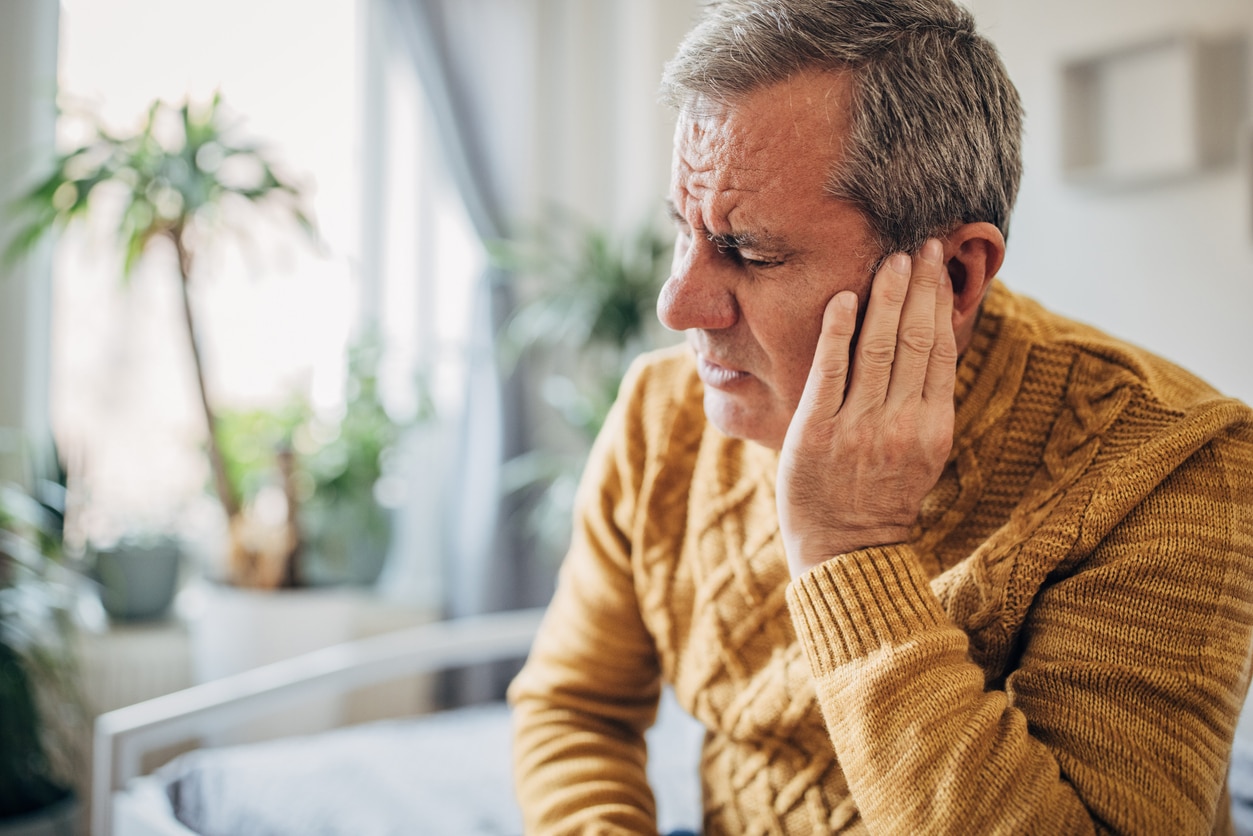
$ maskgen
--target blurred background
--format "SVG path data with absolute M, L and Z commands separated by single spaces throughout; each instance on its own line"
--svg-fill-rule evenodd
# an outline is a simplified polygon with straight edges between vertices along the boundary
M 543 604 L 551 590 L 578 466 L 627 360 L 642 348 L 674 340 L 652 323 L 652 301 L 669 263 L 663 210 L 673 115 L 655 102 L 661 68 L 698 12 L 698 0 L 238 0 L 8 0 L 0 5 L 0 204 L 34 194 L 50 230 L 6 262 L 0 280 L 0 480 L 9 492 L 0 522 L 41 556 L 0 580 L 12 613 L 38 589 L 69 626 L 84 717 L 313 647 L 421 621 Z M 1231 395 L 1253 402 L 1253 124 L 1250 120 L 1252 5 L 1243 0 L 971 0 L 980 27 L 997 44 L 1026 104 L 1025 174 L 1002 277 L 1014 289 L 1183 364 Z M 153 186 L 115 169 L 98 193 L 75 149 L 104 138 L 140 137 L 156 101 L 149 157 L 167 159 Z M 228 148 L 261 155 L 285 204 L 228 179 Z M 351 720 L 432 700 L 410 689 L 333 708 Z M 500 674 L 457 682 L 433 699 L 459 702 L 499 693 Z M 232 199 L 194 214 L 191 173 L 224 184 Z M 31 214 L 0 215 L 0 248 L 19 236 Z M 138 237 L 130 272 L 121 243 L 143 217 L 155 233 Z M 296 615 L 295 591 L 321 607 Z M 223 462 L 229 488 L 215 482 L 215 455 Z M 191 257 L 175 245 L 185 219 Z M 188 340 L 186 309 L 194 310 L 195 342 Z

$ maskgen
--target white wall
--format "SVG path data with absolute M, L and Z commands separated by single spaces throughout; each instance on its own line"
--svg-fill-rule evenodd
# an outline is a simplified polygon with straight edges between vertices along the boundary
M 1007 283 L 1060 311 L 1092 323 L 1181 363 L 1229 393 L 1253 403 L 1253 176 L 1246 148 L 1242 162 L 1170 182 L 1107 190 L 1066 184 L 1061 177 L 1059 63 L 1067 58 L 1176 33 L 1253 35 L 1253 2 L 1237 0 L 969 0 L 981 28 L 997 44 L 1027 108 L 1025 156 L 1026 173 L 1011 234 L 1009 258 L 1001 274 Z
M 619 0 L 591 3 L 581 0 L 542 0 L 541 53 L 544 57 L 539 75 L 541 114 L 552 130 L 539 152 L 536 170 L 544 180 L 537 190 L 553 203 L 574 210 L 593 222 L 632 231 L 650 211 L 661 217 L 661 202 L 666 194 L 674 116 L 657 102 L 662 67 L 697 16 L 697 0 Z
M 4 207 L 27 185 L 52 142 L 54 130 L 58 4 L 47 0 L 5 0 L 0 3 L 0 207 Z M 18 434 L 43 441 L 48 432 L 48 340 L 51 292 L 49 248 L 45 246 L 24 263 L 0 276 L 0 481 L 22 477 L 17 457 L 5 454 Z M 6 245 L 13 226 L 0 214 L 0 248 Z

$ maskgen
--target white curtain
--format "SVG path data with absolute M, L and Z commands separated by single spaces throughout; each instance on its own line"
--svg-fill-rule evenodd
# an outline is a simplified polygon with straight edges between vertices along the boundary
M 510 220 L 527 214 L 525 189 L 516 173 L 528 171 L 531 143 L 526 135 L 534 108 L 534 5 L 524 0 L 384 0 L 385 18 L 421 83 L 443 160 L 480 238 L 488 240 L 508 237 Z M 443 508 L 443 607 L 447 616 L 463 616 L 529 604 L 516 591 L 527 586 L 517 575 L 525 560 L 516 541 L 501 529 L 499 465 L 522 447 L 521 394 L 501 382 L 494 359 L 493 335 L 510 302 L 507 286 L 490 266 L 479 278 L 474 292 L 461 420 L 444 440 L 448 448 L 439 500 Z M 486 66 L 509 68 L 484 75 Z
M 697 0 L 380 0 L 391 30 L 420 81 L 448 169 L 481 239 L 499 239 L 538 219 L 544 209 L 560 206 L 599 226 L 633 230 L 649 207 L 659 209 L 668 171 L 671 116 L 653 102 L 662 66 L 693 16 Z M 500 461 L 523 450 L 528 439 L 524 393 L 498 380 L 491 339 L 510 302 L 507 283 L 489 269 L 478 281 L 464 415 L 451 469 L 456 478 L 446 493 L 446 611 L 453 616 L 544 603 L 551 589 L 552 564 L 524 553 L 520 540 L 501 524 L 498 477 Z
M 43 450 L 51 436 L 48 411 L 51 287 L 51 246 L 46 242 L 22 262 L 0 275 L 0 410 L 0 481 L 24 481 L 27 455 Z M 55 138 L 58 4 L 35 0 L 8 0 L 0 5 L 0 129 L 0 207 L 7 206 L 48 163 Z M 11 228 L 0 215 L 0 251 L 7 245 Z

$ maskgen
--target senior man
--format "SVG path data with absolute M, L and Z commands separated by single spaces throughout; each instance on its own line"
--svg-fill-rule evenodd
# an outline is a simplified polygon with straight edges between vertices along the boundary
M 1020 173 L 1020 103 L 999 59 L 965 12 L 947 0 L 734 0 L 714 4 L 666 69 L 664 87 L 678 111 L 670 201 L 678 233 L 673 269 L 657 305 L 662 323 L 687 335 L 687 346 L 638 361 L 592 454 L 580 492 L 573 543 L 531 658 L 513 685 L 517 787 L 529 833 L 644 833 L 656 831 L 642 732 L 652 722 L 663 681 L 707 730 L 701 762 L 705 834 L 866 832 L 912 834 L 1212 833 L 1230 830 L 1224 771 L 1247 682 L 1253 594 L 1253 415 L 1170 363 L 1041 309 L 996 280 Z

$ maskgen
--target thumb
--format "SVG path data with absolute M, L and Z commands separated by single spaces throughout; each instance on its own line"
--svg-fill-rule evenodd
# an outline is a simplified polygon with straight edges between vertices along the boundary
M 825 308 L 821 332 L 798 411 L 804 412 L 809 420 L 829 420 L 837 414 L 843 405 L 850 368 L 851 344 L 856 325 L 857 295 L 851 291 L 841 291 L 830 300 Z

